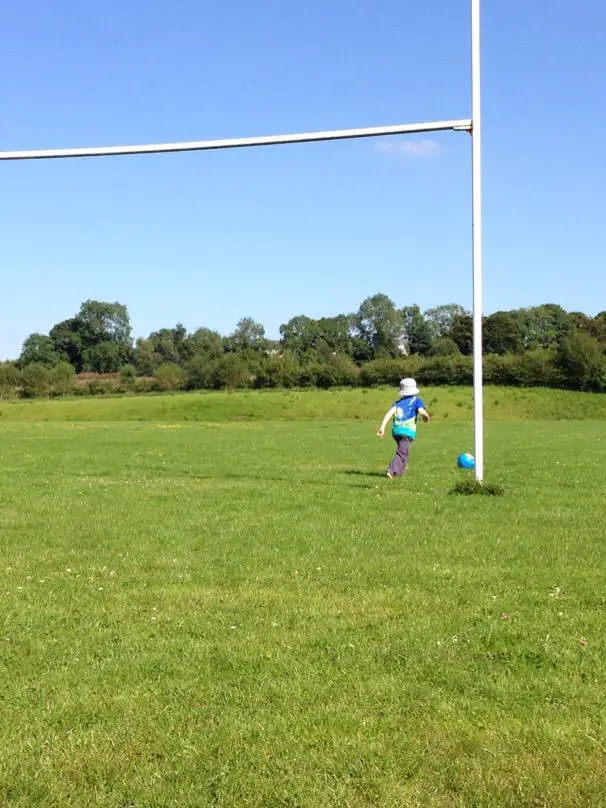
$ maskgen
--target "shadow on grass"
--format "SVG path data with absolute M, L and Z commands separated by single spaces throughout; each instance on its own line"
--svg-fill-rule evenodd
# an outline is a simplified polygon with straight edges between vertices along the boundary
M 336 482 L 331 478 L 322 480 L 298 477 L 283 476 L 271 474 L 258 474 L 248 475 L 235 472 L 214 475 L 195 473 L 186 476 L 193 480 L 218 481 L 231 481 L 239 483 L 245 482 L 252 483 L 289 483 L 293 485 L 305 485 L 324 488 L 340 488 L 372 489 L 376 486 L 369 483 L 358 482 L 345 485 L 341 482 Z M 372 472 L 360 472 L 348 471 L 347 474 L 369 477 L 384 477 L 384 474 Z
M 386 478 L 386 471 L 378 471 L 372 470 L 372 471 L 356 469 L 350 469 L 343 472 L 346 476 L 354 476 L 378 478 Z

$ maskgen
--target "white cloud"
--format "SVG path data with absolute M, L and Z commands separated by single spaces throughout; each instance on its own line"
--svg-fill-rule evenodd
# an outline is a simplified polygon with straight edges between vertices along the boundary
M 430 139 L 414 140 L 407 139 L 397 140 L 385 138 L 375 144 L 376 151 L 389 154 L 401 154 L 409 157 L 426 158 L 437 156 L 441 152 L 440 145 L 435 141 Z

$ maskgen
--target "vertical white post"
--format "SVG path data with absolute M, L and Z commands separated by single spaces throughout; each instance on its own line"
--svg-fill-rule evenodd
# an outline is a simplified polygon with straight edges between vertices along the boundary
M 471 51 L 472 73 L 472 229 L 473 251 L 473 356 L 475 464 L 475 476 L 477 481 L 484 482 L 484 424 L 483 401 L 483 358 L 482 335 L 483 298 L 482 245 L 482 195 L 481 130 L 480 35 L 480 0 L 471 0 Z

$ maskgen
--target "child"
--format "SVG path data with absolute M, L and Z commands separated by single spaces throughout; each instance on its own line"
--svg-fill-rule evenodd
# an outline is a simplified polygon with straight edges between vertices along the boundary
M 393 417 L 392 430 L 392 435 L 397 445 L 396 454 L 387 471 L 387 478 L 402 477 L 407 468 L 410 446 L 416 436 L 416 424 L 419 413 L 425 422 L 429 422 L 430 417 L 424 406 L 422 399 L 418 397 L 419 391 L 415 380 L 411 378 L 401 379 L 399 391 L 400 397 L 386 414 L 376 435 L 382 438 L 388 421 Z

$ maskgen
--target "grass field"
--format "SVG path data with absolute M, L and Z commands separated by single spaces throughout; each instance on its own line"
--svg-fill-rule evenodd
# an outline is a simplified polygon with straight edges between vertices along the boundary
M 406 480 L 389 482 L 382 475 L 392 447 L 373 435 L 390 397 L 384 391 L 292 394 L 272 393 L 0 404 L 0 448 L 3 472 L 0 506 L 0 802 L 12 806 L 109 806 L 117 808 L 281 807 L 556 808 L 606 805 L 604 515 L 606 460 L 603 421 L 557 420 L 564 411 L 604 418 L 606 399 L 545 391 L 488 391 L 492 419 L 487 425 L 487 477 L 505 487 L 504 497 L 459 497 L 447 493 L 461 475 L 453 467 L 457 452 L 472 448 L 466 391 L 450 390 L 425 396 L 438 416 L 419 436 Z M 516 406 L 529 418 L 538 409 L 552 420 L 515 420 Z M 289 411 L 288 396 L 299 396 L 299 419 Z
M 320 393 L 313 391 L 275 391 L 169 394 L 123 397 L 76 398 L 63 400 L 0 401 L 0 421 L 142 421 L 179 422 L 188 421 L 212 423 L 230 421 L 305 420 L 309 419 L 378 421 L 394 399 L 395 391 L 383 389 L 339 389 Z M 575 419 L 606 420 L 606 396 L 601 394 L 535 389 L 487 387 L 485 394 L 486 417 L 490 420 L 548 420 Z M 437 387 L 422 389 L 425 404 L 439 420 L 471 421 L 472 393 L 470 388 Z

